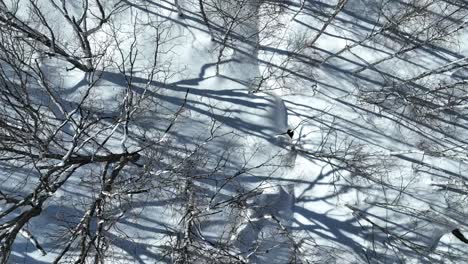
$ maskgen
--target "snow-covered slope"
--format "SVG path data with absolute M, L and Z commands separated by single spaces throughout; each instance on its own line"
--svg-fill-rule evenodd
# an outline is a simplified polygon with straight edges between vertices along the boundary
M 114 1 L 104 4 L 106 12 L 119 5 L 124 6 L 90 36 L 90 43 L 96 54 L 96 69 L 85 73 L 69 65 L 70 59 L 63 56 L 41 56 L 47 51 L 35 52 L 35 61 L 70 112 L 78 105 L 83 108 L 77 115 L 89 115 L 99 121 L 90 130 L 89 143 L 76 153 L 81 156 L 138 152 L 140 156 L 124 168 L 113 189 L 104 190 L 106 172 L 117 171 L 117 160 L 107 163 L 90 163 L 78 169 L 45 201 L 40 214 L 29 220 L 15 240 L 9 263 L 39 263 L 105 260 L 117 263 L 466 263 L 468 247 L 451 233 L 455 228 L 467 233 L 466 128 L 466 49 L 468 5 L 463 1 L 387 1 L 365 0 L 316 1 L 308 0 L 286 1 L 210 1 L 180 0 L 176 1 Z M 41 185 L 41 170 L 36 167 L 2 160 L 0 169 L 1 189 L 0 212 L 6 212 L 15 201 L 7 201 L 5 194 L 21 200 Z M 79 53 L 79 47 L 69 25 L 52 25 L 69 51 Z M 32 201 L 0 218 L 0 226 L 33 207 Z M 48 15 L 47 20 L 63 21 L 61 14 L 45 1 L 38 6 Z M 73 142 L 74 124 L 63 125 L 64 151 Z M 26 7 L 21 7 L 18 16 L 37 17 Z M 78 17 L 82 4 L 66 2 Z M 61 112 L 52 99 L 41 104 L 52 105 L 50 112 Z M 207 27 L 200 3 L 204 3 L 204 11 L 210 22 Z M 89 92 L 89 100 L 79 105 L 80 100 Z M 104 202 L 103 212 L 92 209 Z M 47 165 L 61 166 L 49 160 Z M 61 165 L 68 161 L 64 154 Z

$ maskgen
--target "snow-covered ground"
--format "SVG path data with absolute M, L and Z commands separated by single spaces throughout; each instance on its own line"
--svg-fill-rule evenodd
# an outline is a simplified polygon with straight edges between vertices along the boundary
M 144 154 L 142 167 L 125 169 L 126 180 L 142 176 L 138 184 L 147 191 L 113 199 L 113 224 L 106 232 L 108 262 L 115 263 L 295 263 L 467 263 L 468 247 L 451 233 L 455 228 L 468 233 L 466 132 L 465 85 L 453 92 L 453 100 L 463 102 L 451 112 L 427 91 L 465 79 L 468 32 L 460 26 L 468 20 L 468 5 L 463 1 L 388 1 L 366 0 L 331 1 L 204 1 L 208 3 L 224 3 L 225 18 L 212 12 L 213 5 L 207 4 L 205 10 L 212 23 L 211 34 L 203 20 L 197 0 L 178 0 L 183 16 L 179 16 L 175 1 L 122 1 L 129 7 L 111 18 L 112 27 L 106 24 L 91 42 L 106 54 L 94 74 L 65 70 L 66 62 L 55 58 L 42 58 L 40 67 L 60 90 L 62 100 L 77 101 L 95 79 L 90 108 L 94 115 L 117 116 L 128 87 L 138 96 L 145 95 L 126 138 L 122 128 L 105 144 L 114 153 L 137 150 L 153 139 L 159 146 Z M 50 197 L 41 214 L 30 221 L 27 227 L 47 254 L 43 255 L 26 235 L 15 240 L 10 263 L 48 263 L 57 258 L 91 202 L 103 192 L 97 188 L 102 167 L 88 166 L 79 171 Z M 38 176 L 29 170 L 1 165 L 1 191 L 24 197 L 39 183 Z M 148 78 L 158 36 L 162 39 L 157 60 L 159 69 L 152 80 Z M 133 57 L 118 53 L 133 51 L 137 53 L 132 72 L 122 72 L 116 65 L 123 60 L 129 66 Z M 77 241 L 68 255 L 59 261 L 71 261 L 80 254 Z M 425 16 L 411 13 L 411 3 L 425 11 Z M 74 37 L 54 24 L 65 39 Z M 451 35 L 430 39 L 432 35 L 443 31 Z M 117 36 L 108 47 L 98 47 L 112 37 Z M 8 203 L 0 203 L 0 212 L 8 208 Z M 285 133 L 289 128 L 295 132 L 292 138 Z M 341 2 L 345 5 L 331 20 Z M 174 127 L 164 133 L 171 121 Z M 323 29 L 320 37 L 309 43 Z

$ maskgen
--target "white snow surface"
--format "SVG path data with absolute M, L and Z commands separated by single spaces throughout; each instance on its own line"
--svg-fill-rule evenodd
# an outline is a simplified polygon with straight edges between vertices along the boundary
M 166 51 L 159 59 L 162 66 L 174 73 L 155 80 L 146 92 L 159 104 L 148 102 L 148 112 L 137 119 L 137 124 L 155 136 L 161 136 L 169 116 L 179 109 L 188 88 L 187 104 L 165 141 L 188 150 L 207 137 L 213 121 L 221 126 L 217 133 L 222 136 L 204 144 L 206 155 L 214 160 L 229 152 L 229 166 L 214 179 L 205 178 L 191 183 L 200 193 L 201 208 L 207 215 L 200 218 L 197 229 L 207 241 L 227 243 L 232 254 L 249 263 L 467 263 L 468 247 L 450 233 L 455 228 L 468 231 L 466 193 L 452 193 L 447 186 L 461 186 L 467 172 L 466 157 L 436 156 L 430 154 L 430 147 L 450 149 L 466 138 L 466 119 L 460 119 L 457 127 L 443 123 L 438 127 L 419 126 L 357 99 L 357 94 L 369 92 L 389 74 L 407 79 L 468 55 L 462 48 L 468 32 L 462 29 L 453 42 L 442 47 L 428 47 L 407 53 L 407 58 L 387 60 L 357 74 L 353 72 L 392 53 L 398 48 L 391 38 L 370 41 L 323 63 L 318 62 L 371 33 L 378 25 L 373 7 L 380 1 L 349 0 L 343 11 L 315 44 L 316 49 L 303 50 L 311 59 L 299 57 L 284 62 L 294 51 L 293 41 L 304 36 L 314 36 L 323 23 L 311 13 L 331 12 L 337 1 L 291 1 L 285 1 L 284 10 L 276 18 L 275 30 L 259 31 L 267 20 L 249 19 L 234 30 L 246 39 L 231 39 L 233 47 L 226 48 L 218 75 L 215 70 L 219 46 L 211 38 L 200 16 L 197 1 L 180 1 L 185 16 L 179 17 L 172 1 L 135 1 L 131 8 L 118 15 L 114 22 L 119 25 L 121 39 L 130 38 L 128 32 L 136 30 L 138 55 L 134 90 L 144 92 L 147 81 L 145 70 L 153 53 L 154 33 L 148 25 L 150 20 L 167 22 L 167 42 L 160 48 Z M 132 195 L 131 205 L 108 234 L 112 239 L 112 263 L 171 263 L 163 248 L 173 242 L 182 225 L 184 203 L 172 198 L 169 191 L 148 195 Z M 96 195 L 85 181 L 100 173 L 90 167 L 68 181 L 45 206 L 44 213 L 29 224 L 28 229 L 48 254 L 44 256 L 26 236 L 16 240 L 10 263 L 49 263 L 59 254 L 61 241 L 53 235 L 78 221 L 83 212 L 76 209 Z M 125 87 L 125 77 L 110 65 L 104 69 L 93 94 L 99 114 L 110 115 L 116 111 Z M 46 58 L 41 61 L 44 69 L 63 89 L 63 98 L 76 99 L 92 77 L 77 70 L 66 71 L 62 61 Z M 360 163 L 371 175 L 345 170 L 341 161 L 325 156 L 329 151 L 367 153 Z M 2 190 L 18 189 L 17 184 L 28 171 L 13 171 L 1 168 Z M 260 78 L 269 74 L 268 65 L 278 65 L 272 75 L 289 74 L 285 79 L 268 78 L 258 89 Z M 227 205 L 223 208 L 214 206 L 240 194 L 245 198 L 242 206 Z M 447 73 L 444 78 L 467 78 L 465 69 Z M 31 177 L 21 185 L 25 191 L 38 182 Z M 129 140 L 125 147 L 137 149 L 141 141 Z M 121 137 L 112 140 L 116 152 L 121 150 Z M 245 172 L 230 181 L 228 176 L 246 168 Z M 288 128 L 295 129 L 293 139 L 285 134 Z M 162 168 L 151 175 L 170 174 Z M 130 22 L 137 17 L 139 24 L 135 30 Z M 106 39 L 105 34 L 96 36 L 95 43 Z M 204 173 L 202 169 L 193 169 L 192 173 Z M 0 212 L 8 207 L 0 203 Z M 131 44 L 125 40 L 124 50 Z M 254 7 L 257 2 L 247 1 Z M 207 161 L 207 168 L 214 164 Z

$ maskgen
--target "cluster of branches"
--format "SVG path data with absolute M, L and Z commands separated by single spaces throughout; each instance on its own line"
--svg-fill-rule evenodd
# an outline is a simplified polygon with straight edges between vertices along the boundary
M 283 165 L 278 164 L 284 154 L 281 150 L 259 162 L 257 156 L 262 151 L 259 145 L 253 153 L 246 153 L 245 150 L 234 147 L 239 136 L 231 132 L 223 133 L 222 123 L 213 122 L 209 134 L 202 136 L 194 146 L 188 147 L 186 151 L 174 156 L 170 163 L 176 164 L 172 173 L 167 172 L 159 174 L 168 185 L 160 190 L 159 197 L 163 192 L 171 202 L 167 208 L 175 208 L 178 226 L 171 226 L 172 233 L 167 236 L 167 246 L 163 252 L 168 262 L 175 263 L 248 263 L 266 254 L 277 247 L 282 247 L 290 251 L 289 259 L 294 263 L 300 262 L 302 252 L 300 242 L 292 231 L 289 223 L 277 213 L 269 213 L 251 214 L 247 212 L 258 206 L 256 210 L 261 211 L 270 206 L 264 204 L 254 205 L 254 200 L 261 198 L 264 192 L 272 187 L 268 184 L 270 175 L 282 169 Z M 268 234 L 261 233 L 263 225 L 258 225 L 257 222 L 267 223 L 275 227 L 277 236 L 285 237 L 285 241 L 279 242 L 269 247 L 261 246 L 269 239 Z M 259 174 L 260 172 L 269 173 L 264 180 L 259 181 L 253 186 L 247 187 L 243 182 L 246 177 Z M 227 148 L 222 152 L 210 153 L 210 143 L 216 143 L 220 139 Z M 252 229 L 254 233 L 242 234 L 242 228 Z M 253 242 L 246 238 L 254 236 Z
M 223 154 L 207 174 L 199 172 L 196 176 L 190 173 L 179 175 L 184 178 L 183 191 L 179 193 L 181 201 L 182 213 L 179 231 L 171 240 L 169 254 L 173 263 L 201 262 L 208 263 L 249 263 L 265 255 L 279 247 L 288 253 L 285 258 L 294 263 L 298 263 L 302 259 L 301 242 L 293 233 L 289 222 L 276 213 L 264 213 L 277 205 L 260 204 L 254 204 L 256 199 L 260 199 L 265 191 L 272 187 L 267 184 L 268 179 L 250 188 L 237 187 L 237 191 L 231 191 L 233 187 L 240 186 L 243 177 L 255 173 L 266 167 L 274 167 L 279 168 L 276 155 L 270 159 L 251 167 L 246 159 L 239 170 L 230 169 L 231 161 L 227 160 L 225 155 L 233 155 L 230 150 Z M 273 236 L 281 239 L 272 243 Z M 273 226 L 274 232 L 265 229 Z
M 6 205 L 0 214 L 0 235 L 1 263 L 8 263 L 21 234 L 43 254 L 54 254 L 54 263 L 69 261 L 84 263 L 91 261 L 102 263 L 112 257 L 109 249 L 116 247 L 112 231 L 122 219 L 128 216 L 134 196 L 166 193 L 177 201 L 171 207 L 178 206 L 182 207 L 179 224 L 170 235 L 172 242 L 167 251 L 174 263 L 185 263 L 196 260 L 212 260 L 215 255 L 229 263 L 249 262 L 249 258 L 262 253 L 258 250 L 240 253 L 233 238 L 243 222 L 248 199 L 261 194 L 262 186 L 225 195 L 227 189 L 240 186 L 238 179 L 265 168 L 272 172 L 282 166 L 276 164 L 277 154 L 260 164 L 250 165 L 256 154 L 244 155 L 243 164 L 233 164 L 231 149 L 210 160 L 207 148 L 208 142 L 228 136 L 217 132 L 222 125 L 213 120 L 209 135 L 185 150 L 171 146 L 168 137 L 178 118 L 184 111 L 189 90 L 179 107 L 162 123 L 167 124 L 159 135 L 141 128 L 138 118 L 153 110 L 144 108 L 152 104 L 153 82 L 164 69 L 158 61 L 164 34 L 158 25 L 151 25 L 156 31 L 153 60 L 144 85 L 136 84 L 134 75 L 138 66 L 138 44 L 136 32 L 130 38 L 122 39 L 113 17 L 131 8 L 122 1 L 111 2 L 84 0 L 72 7 L 67 1 L 50 0 L 45 2 L 27 0 L 8 3 L 0 2 L 0 149 L 2 170 L 18 176 L 5 181 L 7 187 L 0 189 L 0 201 Z M 43 216 L 49 204 L 56 202 L 56 196 L 80 181 L 86 194 L 79 206 L 68 204 L 78 211 L 79 216 L 67 216 L 61 232 L 54 230 L 49 236 L 57 238 L 57 245 L 53 250 L 40 244 L 44 238 L 36 235 L 39 231 L 30 229 L 35 220 Z M 211 21 L 217 13 L 226 23 L 217 30 L 224 47 L 240 24 L 252 18 L 253 14 L 245 2 L 215 1 L 207 8 Z M 99 95 L 105 92 L 100 85 L 108 68 L 115 70 L 125 82 L 116 102 L 112 102 L 104 112 Z M 49 65 L 76 74 L 75 68 L 85 73 L 86 81 L 81 82 L 80 92 L 69 96 L 56 78 L 60 78 L 47 69 Z M 231 214 L 219 238 L 207 238 L 208 231 L 199 229 L 204 223 Z M 297 258 L 299 249 L 287 225 L 273 215 L 271 222 L 287 235 L 295 251 L 292 258 Z M 57 29 L 53 19 L 61 20 L 72 35 L 63 35 L 67 30 Z M 232 18 L 226 7 L 236 6 L 237 17 Z M 19 5 L 26 6 L 31 16 L 25 15 Z M 208 193 L 204 184 L 215 186 Z M 26 175 L 21 174 L 20 169 L 29 170 Z M 26 181 L 31 183 L 25 187 L 22 183 Z
M 208 142 L 227 136 L 219 133 L 220 125 L 214 119 L 208 136 L 183 151 L 161 151 L 161 145 L 171 143 L 165 140 L 185 107 L 188 91 L 179 109 L 171 114 L 161 136 L 151 135 L 136 125 L 138 114 L 146 112 L 143 108 L 153 81 L 159 71 L 158 57 L 162 35 L 157 27 L 153 61 L 145 87 L 136 92 L 133 75 L 136 70 L 138 53 L 136 32 L 127 44 L 118 37 L 119 31 L 113 26 L 113 16 L 129 9 L 125 1 L 81 0 L 81 8 L 71 8 L 66 0 L 50 0 L 42 2 L 31 0 L 6 2 L 0 0 L 0 166 L 16 173 L 22 168 L 32 171 L 24 177 L 34 184 L 20 192 L 20 182 L 13 182 L 13 188 L 0 190 L 0 200 L 7 206 L 0 214 L 0 237 L 1 263 L 7 262 L 20 234 L 44 254 L 48 253 L 27 225 L 42 214 L 48 202 L 74 178 L 80 178 L 89 169 L 100 172 L 89 188 L 94 194 L 84 205 L 81 217 L 66 229 L 63 241 L 55 259 L 55 264 L 69 258 L 80 264 L 92 258 L 97 264 L 108 258 L 108 250 L 112 243 L 110 231 L 129 209 L 114 201 L 149 192 L 157 178 L 157 190 L 165 190 L 181 211 L 179 225 L 171 235 L 167 253 L 173 263 L 202 262 L 245 263 L 265 253 L 259 245 L 245 252 L 240 251 L 238 236 L 241 226 L 254 225 L 248 215 L 249 203 L 263 192 L 263 183 L 252 189 L 239 188 L 241 178 L 266 168 L 272 173 L 282 166 L 277 155 L 257 165 L 250 165 L 256 153 L 243 156 L 240 163 L 233 164 L 232 149 L 209 159 Z M 369 71 L 377 72 L 385 84 L 380 86 L 366 84 L 358 87 L 360 101 L 373 105 L 413 126 L 416 120 L 430 131 L 436 130 L 445 138 L 437 148 L 422 153 L 467 162 L 465 150 L 468 146 L 464 138 L 444 131 L 464 118 L 468 105 L 467 80 L 443 77 L 468 66 L 466 57 L 447 61 L 444 65 L 407 77 L 380 70 L 381 66 L 394 60 L 402 60 L 411 53 L 444 44 L 465 27 L 468 5 L 462 1 L 416 0 L 398 2 L 386 0 L 380 2 L 378 24 L 368 35 L 319 60 L 319 64 L 331 63 L 346 54 L 354 56 L 365 64 L 353 70 L 354 76 L 363 76 Z M 236 49 L 236 42 L 250 45 L 258 51 L 260 44 L 259 36 L 271 30 L 277 16 L 286 7 L 284 1 L 198 0 L 202 20 L 213 40 L 218 43 L 216 70 L 217 75 L 227 49 Z M 365 153 L 361 145 L 346 141 L 340 146 L 334 139 L 334 129 L 329 129 L 316 150 L 293 149 L 307 157 L 330 164 L 338 172 L 347 171 L 354 180 L 358 176 L 374 184 L 403 193 L 405 187 L 392 185 L 384 176 L 392 168 L 381 155 Z M 107 116 L 100 113 L 95 98 L 103 73 L 97 69 L 105 64 L 114 66 L 126 82 L 114 113 Z M 53 58 L 67 63 L 66 71 L 76 69 L 85 72 L 89 77 L 78 98 L 64 98 L 62 89 L 44 68 L 42 58 Z M 293 52 L 300 60 L 305 60 L 304 50 L 314 49 L 320 39 L 347 7 L 348 0 L 338 0 L 313 37 L 300 39 Z M 285 238 L 292 251 L 290 262 L 300 262 L 301 244 L 281 218 L 274 214 L 257 215 L 255 221 L 265 221 L 275 226 Z M 367 47 L 370 43 L 382 45 L 394 51 L 375 61 L 369 62 L 354 53 L 354 48 Z M 210 236 L 210 231 L 203 227 L 220 218 L 225 225 L 220 236 Z M 63 37 L 44 10 L 49 10 L 73 35 Z M 275 77 L 271 66 L 266 77 L 261 75 L 257 90 L 270 78 Z M 116 49 L 117 58 L 103 62 L 110 46 Z M 180 16 L 185 16 L 179 1 L 174 1 Z M 380 229 L 369 217 L 358 214 L 361 218 Z M 110 36 L 109 41 L 98 40 L 101 35 Z M 162 156 L 172 156 L 171 162 L 164 162 Z M 402 153 L 390 153 L 387 157 L 397 157 Z M 306 1 L 302 1 L 299 12 L 305 8 Z M 20 7 L 26 5 L 29 16 Z M 404 7 L 395 12 L 395 5 Z M 273 67 L 289 68 L 288 64 Z M 392 39 L 391 44 L 381 39 Z M 349 207 L 355 213 L 357 208 Z
M 418 3 L 409 3 L 408 11 L 403 16 L 400 12 L 390 15 L 386 14 L 384 9 L 382 15 L 395 26 L 382 27 L 363 40 L 365 42 L 375 40 L 380 36 L 391 37 L 394 44 L 392 48 L 393 52 L 373 62 L 362 61 L 366 65 L 353 71 L 358 76 L 368 76 L 365 71 L 371 71 L 379 74 L 382 85 L 366 84 L 358 87 L 358 99 L 377 108 L 380 114 L 396 117 L 403 126 L 420 132 L 431 142 L 430 146 L 419 146 L 426 154 L 436 157 L 445 157 L 466 163 L 466 157 L 462 150 L 466 145 L 466 138 L 462 132 L 464 128 L 458 124 L 463 122 L 467 107 L 466 93 L 467 89 L 466 78 L 462 73 L 468 65 L 466 57 L 448 55 L 440 58 L 442 62 L 435 66 L 424 67 L 411 76 L 391 72 L 386 67 L 389 63 L 398 62 L 418 63 L 411 57 L 422 56 L 429 50 L 450 48 L 456 41 L 457 34 L 461 32 L 466 26 L 468 14 L 468 6 L 465 2 L 451 1 L 438 1 L 434 0 Z M 343 52 L 347 51 L 352 53 L 351 48 L 365 43 L 357 43 L 347 47 Z
M 238 0 L 234 1 L 216 0 L 199 0 L 198 2 L 201 15 L 208 32 L 211 36 L 212 40 L 218 44 L 216 68 L 216 74 L 219 74 L 219 68 L 225 57 L 226 50 L 236 50 L 241 53 L 246 51 L 240 50 L 236 43 L 242 43 L 247 44 L 257 49 L 260 41 L 259 37 L 263 32 L 266 36 L 274 28 L 274 24 L 278 26 L 277 21 L 278 15 L 282 13 L 287 4 L 282 1 L 267 1 L 263 0 L 257 1 L 252 1 Z
M 113 15 L 123 11 L 127 6 L 121 1 L 114 1 L 109 9 L 107 4 L 103 5 L 100 0 L 91 1 L 87 0 L 81 1 L 81 14 L 75 15 L 75 10 L 69 8 L 68 3 L 64 0 L 59 1 L 53 0 L 48 0 L 46 6 L 52 7 L 52 14 L 58 13 L 57 20 L 47 16 L 43 9 L 37 1 L 31 0 L 27 1 L 15 1 L 7 5 L 4 1 L 0 1 L 0 25 L 3 30 L 7 30 L 13 36 L 28 45 L 34 46 L 35 49 L 48 56 L 57 56 L 71 64 L 72 68 L 77 68 L 85 72 L 93 72 L 95 63 L 103 54 L 105 47 L 99 47 L 102 49 L 95 49 L 99 46 L 92 42 L 93 35 L 100 31 Z M 65 27 L 69 27 L 74 36 L 69 39 L 62 38 L 57 28 L 57 24 L 63 25 L 63 22 Z M 25 14 L 23 9 L 19 9 L 20 6 L 26 5 L 27 12 Z M 68 43 L 76 43 L 79 45 L 71 45 Z M 33 14 L 28 18 L 27 13 Z
M 421 201 L 412 186 L 422 179 L 430 181 L 445 180 L 449 183 L 440 184 L 440 194 L 445 193 L 447 211 L 456 210 L 448 205 L 455 200 L 462 200 L 466 195 L 466 180 L 457 168 L 452 171 L 448 166 L 437 166 L 432 163 L 436 160 L 450 161 L 465 169 L 467 161 L 465 150 L 467 146 L 466 135 L 466 102 L 467 82 L 465 73 L 467 65 L 467 57 L 452 52 L 456 47 L 459 33 L 465 33 L 468 14 L 468 4 L 462 1 L 441 1 L 437 0 L 419 1 L 380 1 L 375 4 L 376 24 L 364 37 L 346 39 L 349 44 L 335 52 L 326 54 L 317 60 L 320 65 L 332 65 L 340 60 L 352 63 L 356 68 L 343 71 L 353 78 L 358 102 L 362 103 L 358 108 L 385 120 L 399 128 L 403 135 L 417 135 L 415 139 L 409 136 L 402 140 L 411 140 L 409 150 L 399 151 L 377 151 L 365 148 L 365 144 L 354 144 L 349 142 L 332 149 L 320 147 L 317 151 L 299 149 L 300 152 L 330 164 L 339 171 L 344 171 L 350 176 L 341 177 L 355 187 L 358 179 L 369 181 L 368 186 L 379 186 L 385 195 L 377 204 L 390 215 L 397 214 L 405 215 L 412 210 L 416 212 L 422 209 L 409 206 L 407 201 L 416 201 L 418 205 L 426 203 L 439 203 L 435 201 Z M 420 232 L 413 226 L 403 231 L 392 231 L 381 226 L 391 222 L 387 215 L 373 215 L 365 210 L 350 206 L 351 211 L 358 213 L 357 218 L 383 233 L 394 238 L 381 245 L 384 249 L 397 248 L 403 252 L 405 247 L 420 257 L 430 259 L 429 252 L 434 249 L 420 241 L 422 234 L 416 239 L 411 236 Z M 321 50 L 314 46 L 328 27 L 337 26 L 341 23 L 335 19 L 343 10 L 350 10 L 342 16 L 346 17 L 353 12 L 352 7 L 347 9 L 344 1 L 338 1 L 333 12 L 317 30 L 318 32 L 309 42 L 308 48 Z M 424 222 L 444 226 L 440 219 L 457 219 L 467 213 L 459 211 L 442 217 L 428 215 Z M 371 61 L 359 55 L 357 50 L 377 50 L 381 57 Z M 460 222 L 444 227 L 462 241 L 456 229 L 464 224 Z M 411 70 L 404 72 L 394 67 L 396 63 Z M 407 171 L 395 167 L 396 164 L 406 167 Z M 434 252 L 446 256 L 453 254 L 445 252 Z M 461 257 L 458 251 L 452 258 Z M 393 180 L 401 177 L 401 184 Z M 408 251 L 404 257 L 409 257 L 412 253 Z M 373 244 L 373 252 L 378 247 Z M 376 218 L 383 222 L 377 223 Z M 372 237 L 378 232 L 373 231 Z
M 100 171 L 99 177 L 93 179 L 93 185 L 88 191 L 95 194 L 85 203 L 80 220 L 66 230 L 54 262 L 58 263 L 65 258 L 73 258 L 76 263 L 86 263 L 88 258 L 101 263 L 108 257 L 106 252 L 110 246 L 109 231 L 122 216 L 125 211 L 115 201 L 134 195 L 147 192 L 147 170 L 142 158 L 149 150 L 160 147 L 162 141 L 170 131 L 184 107 L 187 96 L 178 110 L 173 113 L 160 137 L 137 134 L 134 130 L 134 124 L 147 97 L 146 93 L 159 70 L 158 57 L 161 34 L 157 34 L 154 51 L 154 61 L 147 77 L 148 81 L 138 94 L 135 90 L 133 75 L 138 52 L 135 34 L 130 41 L 130 49 L 125 51 L 116 31 L 111 29 L 112 34 L 108 42 L 92 43 L 92 37 L 100 32 L 106 24 L 112 24 L 112 17 L 127 8 L 123 1 L 107 2 L 82 0 L 81 12 L 77 18 L 67 1 L 46 1 L 50 10 L 59 14 L 57 19 L 67 23 L 74 35 L 70 40 L 60 34 L 66 31 L 59 31 L 36 0 L 26 1 L 15 1 L 9 5 L 0 0 L 0 159 L 2 171 L 13 175 L 20 174 L 17 180 L 5 180 L 0 193 L 0 201 L 6 204 L 0 215 L 0 263 L 7 263 L 20 234 L 44 254 L 48 254 L 34 234 L 37 230 L 29 230 L 28 225 L 36 218 L 42 215 L 48 204 L 73 179 L 83 180 L 89 171 Z M 116 46 L 118 58 L 105 62 L 116 69 L 125 77 L 126 87 L 122 88 L 122 95 L 113 114 L 102 114 L 98 95 L 104 93 L 99 86 L 103 72 L 96 70 L 107 47 L 112 44 Z M 54 78 L 59 78 L 43 67 L 43 63 L 54 63 L 46 57 L 55 57 L 86 73 L 88 77 L 78 97 L 64 97 L 64 90 Z M 135 140 L 142 140 L 147 143 L 136 148 Z M 30 170 L 28 174 L 21 174 L 20 169 Z M 26 9 L 30 12 L 30 17 L 22 12 Z M 24 188 L 23 182 L 33 183 Z M 56 68 L 63 69 L 63 65 L 57 64 Z M 70 42 L 79 43 L 75 48 Z M 125 173 L 131 167 L 132 174 Z

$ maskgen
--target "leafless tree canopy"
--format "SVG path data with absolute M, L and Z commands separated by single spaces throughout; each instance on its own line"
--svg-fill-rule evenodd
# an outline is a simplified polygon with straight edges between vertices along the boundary
M 466 244 L 468 135 L 468 54 L 465 48 L 468 2 L 459 0 L 290 0 L 153 0 L 0 0 L 0 263 L 32 262 L 40 258 L 55 263 L 155 262 L 166 263 L 404 263 L 417 260 L 426 263 L 466 263 Z M 450 235 L 459 240 L 447 242 Z

